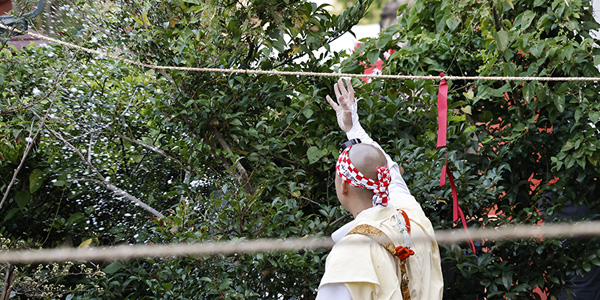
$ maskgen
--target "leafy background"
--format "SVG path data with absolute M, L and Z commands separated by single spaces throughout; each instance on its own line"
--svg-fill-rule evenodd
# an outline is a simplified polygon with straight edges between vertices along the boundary
M 51 44 L 14 51 L 3 35 L 0 53 L 0 189 L 8 197 L 0 206 L 2 249 L 142 243 L 164 243 L 297 237 L 328 234 L 350 219 L 335 199 L 332 170 L 343 135 L 323 97 L 331 93 L 335 78 L 149 70 Z M 359 0 L 339 14 L 305 1 L 115 1 L 56 1 L 36 25 L 62 40 L 157 65 L 297 71 L 359 73 L 379 59 L 385 60 L 385 74 L 513 76 L 598 77 L 599 52 L 589 31 L 598 28 L 589 1 L 464 1 L 418 0 L 375 39 L 368 39 L 352 54 L 330 52 L 327 45 L 360 21 L 370 6 L 382 6 L 380 2 Z M 596 82 L 486 81 L 449 81 L 449 142 L 447 148 L 436 150 L 438 82 L 418 80 L 395 81 L 354 79 L 362 124 L 402 166 L 409 187 L 438 230 L 452 228 L 450 190 L 439 186 L 440 169 L 448 161 L 457 180 L 460 203 L 472 227 L 500 227 L 516 223 L 533 225 L 565 220 L 564 208 L 585 207 L 590 211 L 582 218 L 593 219 L 598 208 L 599 106 Z M 12 298 L 227 299 L 314 299 L 327 251 L 313 250 L 189 258 L 150 259 L 104 263 L 3 266 L 4 287 Z M 476 256 L 464 245 L 443 245 L 446 299 L 539 299 L 544 296 L 569 296 L 573 278 L 587 273 L 600 264 L 597 240 L 532 239 L 478 242 Z M 9 192 L 8 186 L 25 153 L 26 158 Z M 143 209 L 141 202 L 156 210 Z

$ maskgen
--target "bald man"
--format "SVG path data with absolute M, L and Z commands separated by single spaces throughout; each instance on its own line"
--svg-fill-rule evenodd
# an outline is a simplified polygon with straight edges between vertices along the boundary
M 371 139 L 361 126 L 358 119 L 356 102 L 350 80 L 346 80 L 346 86 L 341 79 L 333 86 L 337 102 L 327 95 L 326 99 L 336 112 L 339 126 L 345 131 L 349 141 L 343 145 L 336 166 L 335 184 L 337 197 L 344 208 L 353 215 L 355 219 L 331 234 L 335 244 L 327 258 L 324 274 L 319 287 L 317 300 L 376 299 L 418 299 L 431 300 L 442 299 L 443 285 L 440 257 L 432 226 L 419 204 L 411 194 L 400 173 L 398 165 L 383 150 L 380 145 Z

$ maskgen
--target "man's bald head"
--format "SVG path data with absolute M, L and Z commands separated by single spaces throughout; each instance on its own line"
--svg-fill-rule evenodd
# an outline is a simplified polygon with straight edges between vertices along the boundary
M 377 169 L 378 167 L 382 167 L 387 165 L 387 161 L 382 151 L 374 146 L 366 144 L 358 144 L 353 146 L 349 152 L 349 156 L 350 160 L 357 170 L 369 178 L 376 181 L 378 180 Z
M 357 144 L 352 146 L 349 152 L 349 159 L 357 170 L 370 179 L 377 181 L 378 177 L 377 168 L 380 167 L 387 166 L 387 161 L 382 151 L 374 146 L 366 144 Z M 368 201 L 370 204 L 374 195 L 372 190 L 355 187 L 350 187 L 362 201 Z

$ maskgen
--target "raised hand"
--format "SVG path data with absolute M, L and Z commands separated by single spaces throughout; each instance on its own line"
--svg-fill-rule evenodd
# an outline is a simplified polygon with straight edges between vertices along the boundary
M 337 103 L 328 95 L 325 97 L 331 106 L 336 112 L 338 124 L 343 131 L 348 132 L 353 126 L 353 122 L 358 120 L 358 116 L 356 112 L 357 108 L 356 101 L 354 95 L 354 90 L 351 84 L 350 79 L 346 79 L 347 88 L 345 87 L 342 79 L 338 79 L 340 80 L 334 85 L 334 91 L 337 99 Z

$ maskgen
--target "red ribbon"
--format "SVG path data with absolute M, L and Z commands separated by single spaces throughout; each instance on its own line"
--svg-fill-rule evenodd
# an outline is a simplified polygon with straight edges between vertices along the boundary
M 448 107 L 447 102 L 448 84 L 443 78 L 440 82 L 438 97 L 438 131 L 437 148 L 441 147 L 446 146 L 447 134 L 447 117 Z M 440 76 L 444 78 L 444 73 L 441 73 Z
M 465 231 L 469 237 L 469 241 L 468 242 L 471 249 L 474 254 L 476 254 L 475 247 L 473 241 L 470 237 L 468 228 L 464 214 L 458 203 L 458 198 L 456 185 L 453 177 L 452 173 L 447 165 L 445 165 L 442 170 L 442 176 L 440 180 L 440 186 L 445 185 L 446 174 L 449 180 L 452 192 L 453 204 L 453 222 L 456 222 L 460 216 Z
M 447 119 L 448 107 L 447 102 L 448 84 L 443 78 L 440 83 L 438 94 L 438 133 L 437 148 L 447 146 Z M 460 216 L 465 232 L 469 235 L 466 221 L 464 214 L 458 203 L 458 199 L 457 190 L 453 176 L 446 161 L 446 163 L 442 170 L 440 181 L 440 186 L 444 186 L 446 182 L 446 176 L 448 177 L 451 187 L 453 202 L 453 222 L 456 222 Z M 474 244 L 472 240 L 469 236 L 469 246 L 474 254 L 476 253 Z M 444 72 L 439 75 L 444 78 Z
M 408 216 L 404 210 L 400 210 L 401 213 L 404 219 L 407 230 L 410 235 L 411 232 L 411 224 Z

